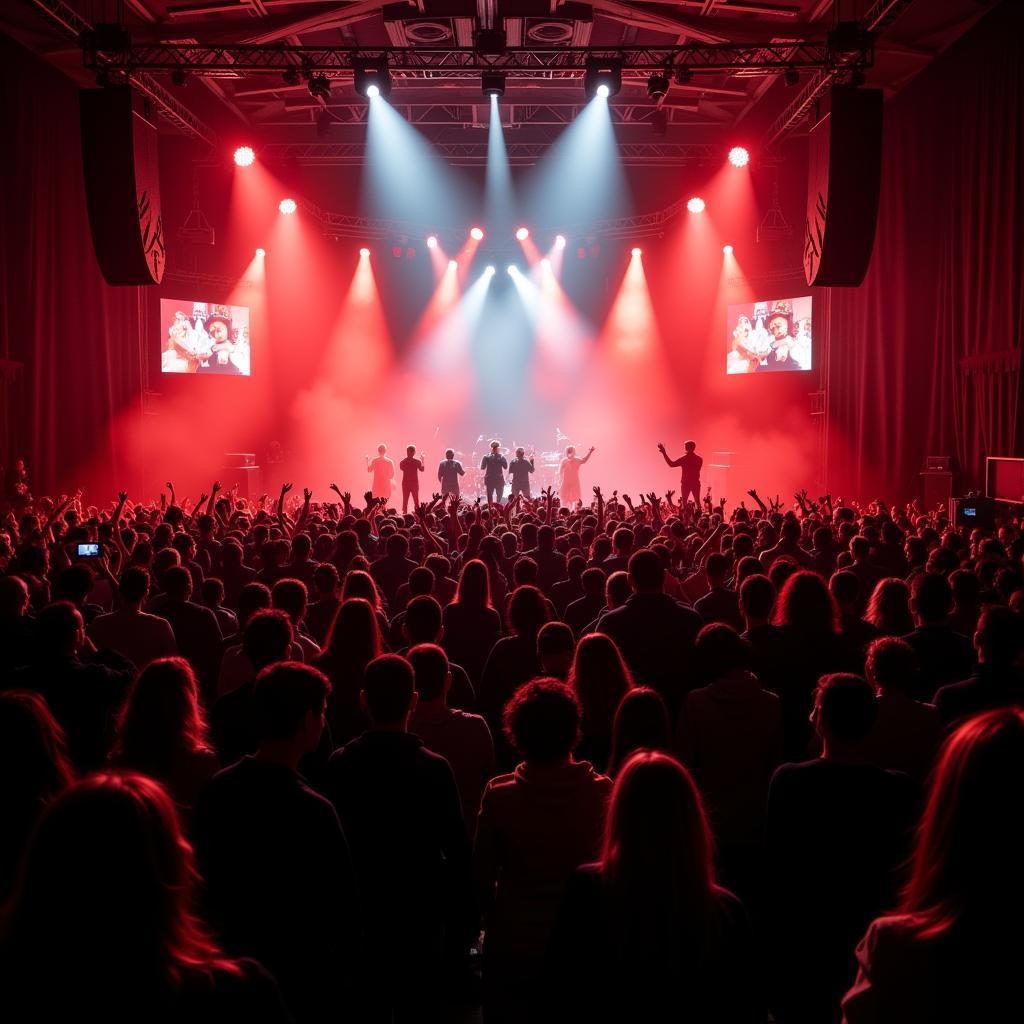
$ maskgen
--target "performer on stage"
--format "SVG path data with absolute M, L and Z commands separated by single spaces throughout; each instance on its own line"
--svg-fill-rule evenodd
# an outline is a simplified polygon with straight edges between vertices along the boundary
M 419 458 L 416 457 L 416 449 L 415 445 L 408 445 L 406 451 L 408 456 L 398 464 L 402 471 L 403 514 L 407 513 L 409 499 L 412 498 L 414 512 L 419 504 L 419 479 L 418 474 L 425 470 L 425 454 Z
M 525 458 L 525 451 L 524 447 L 518 447 L 515 454 L 516 456 L 509 465 L 511 484 L 510 496 L 514 498 L 517 494 L 521 494 L 527 499 L 531 499 L 530 476 L 535 469 L 533 452 L 529 459 Z
M 503 498 L 505 481 L 503 471 L 508 468 L 508 463 L 504 455 L 499 452 L 500 442 L 493 439 L 490 443 L 490 453 L 484 456 L 481 462 L 480 468 L 485 474 L 485 487 L 489 503 L 495 500 L 500 502 Z
M 561 463 L 559 472 L 560 486 L 559 490 L 561 505 L 570 507 L 580 500 L 580 482 L 579 477 L 580 467 L 588 461 L 595 450 L 592 445 L 586 456 L 580 459 L 575 456 L 575 446 L 568 446 L 565 450 L 565 457 Z
M 695 454 L 696 442 L 689 440 L 684 443 L 685 454 L 677 460 L 670 460 L 663 442 L 658 444 L 658 448 L 669 467 L 682 467 L 680 501 L 683 505 L 692 492 L 694 503 L 700 508 L 700 473 L 704 459 Z
M 459 497 L 460 491 L 460 484 L 459 477 L 466 474 L 461 462 L 455 460 L 455 451 L 449 448 L 445 453 L 445 460 L 440 463 L 438 467 L 437 477 L 440 484 L 442 496 L 454 495 Z
M 366 457 L 367 471 L 373 474 L 372 493 L 375 498 L 383 498 L 389 502 L 392 492 L 392 482 L 395 476 L 395 464 L 386 454 L 387 450 L 386 445 L 382 444 L 378 446 L 378 457 L 371 461 L 368 455 Z

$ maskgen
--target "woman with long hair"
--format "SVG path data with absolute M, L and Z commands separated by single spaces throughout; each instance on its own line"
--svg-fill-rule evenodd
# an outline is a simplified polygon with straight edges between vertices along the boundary
M 367 728 L 369 723 L 365 713 L 360 706 L 359 698 L 366 666 L 384 651 L 377 616 L 371 602 L 361 597 L 350 597 L 341 604 L 329 632 L 322 653 L 311 663 L 331 679 L 332 688 L 327 705 L 327 719 L 330 726 L 332 742 L 339 746 L 358 736 Z
M 740 901 L 714 881 L 712 837 L 696 785 L 687 770 L 670 755 L 644 750 L 631 756 L 616 780 L 607 815 L 602 860 L 578 869 L 571 879 L 552 938 L 548 976 L 558 1019 L 583 1022 L 664 1019 L 709 1022 L 764 1021 L 765 1014 L 757 977 L 752 931 Z
M 489 578 L 489 595 L 492 606 L 497 607 L 503 607 L 508 593 L 508 583 L 502 568 L 503 563 L 501 541 L 496 535 L 491 534 L 484 537 L 480 544 L 477 557 L 487 565 Z
M 0 985 L 6 1010 L 39 1021 L 76 1020 L 185 1022 L 222 1020 L 289 1021 L 274 981 L 255 962 L 227 960 L 194 909 L 198 878 L 191 847 L 182 834 L 173 802 L 158 782 L 134 773 L 96 774 L 71 786 L 48 806 L 34 834 L 15 890 L 0 924 Z
M 463 667 L 475 686 L 479 683 L 488 655 L 501 634 L 501 619 L 491 600 L 490 591 L 490 572 L 486 563 L 478 558 L 464 562 L 454 600 L 444 608 L 442 645 L 450 661 Z
M 671 745 L 671 729 L 668 710 L 664 700 L 656 690 L 648 687 L 633 687 L 622 699 L 614 715 L 608 773 L 615 778 L 623 766 L 636 751 L 643 749 L 667 752 Z
M 370 573 L 363 569 L 351 569 L 344 578 L 341 591 L 341 598 L 343 603 L 351 598 L 360 598 L 368 601 L 375 611 L 382 643 L 386 645 L 386 638 L 389 632 L 389 623 L 382 596 L 376 582 Z
M 895 578 L 884 578 L 877 583 L 870 597 L 865 618 L 878 631 L 879 635 L 887 637 L 904 637 L 915 629 L 914 619 L 910 609 L 910 588 L 903 580 Z
M 850 669 L 850 656 L 838 632 L 838 608 L 825 580 L 815 572 L 802 570 L 791 573 L 780 587 L 772 624 L 779 626 L 777 660 L 785 668 L 773 683 L 781 702 L 784 739 L 784 761 L 799 762 L 811 756 L 812 730 L 809 719 L 819 678 L 824 675 Z
M 934 773 L 910 865 L 910 878 L 896 914 L 875 919 L 857 949 L 858 975 L 842 1004 L 845 1024 L 942 1024 L 967 1021 L 1000 1021 L 1020 1018 L 1019 972 L 1024 952 L 1024 939 L 1018 924 L 1024 911 L 1024 884 L 1020 870 L 1024 859 L 1024 711 L 1013 707 L 987 712 L 967 721 L 948 738 Z
M 612 742 L 613 724 L 620 704 L 633 685 L 632 678 L 614 641 L 601 632 L 584 636 L 578 643 L 568 680 L 581 706 L 581 739 L 575 751 L 576 759 L 589 761 L 602 773 L 607 771 Z
M 182 809 L 191 809 L 202 787 L 220 767 L 217 756 L 208 740 L 206 720 L 200 703 L 195 675 L 188 661 L 179 657 L 156 659 L 138 674 L 130 690 L 118 721 L 117 737 L 110 757 L 112 766 L 141 773 L 161 782 Z
M 52 715 L 42 696 L 33 692 L 13 690 L 0 695 L 0 822 L 4 823 L 0 831 L 0 903 L 11 889 L 18 864 L 35 824 L 47 805 L 73 782 L 73 768 L 67 753 L 63 731 Z

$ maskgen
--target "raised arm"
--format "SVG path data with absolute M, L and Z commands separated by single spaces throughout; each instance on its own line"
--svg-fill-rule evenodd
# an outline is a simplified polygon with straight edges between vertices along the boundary
M 675 460 L 671 460 L 668 455 L 664 444 L 659 442 L 658 449 L 666 463 L 670 467 L 678 467 L 682 465 L 682 458 Z
M 580 460 L 581 464 L 584 464 L 588 462 L 595 450 L 595 449 L 592 445 L 586 456 Z

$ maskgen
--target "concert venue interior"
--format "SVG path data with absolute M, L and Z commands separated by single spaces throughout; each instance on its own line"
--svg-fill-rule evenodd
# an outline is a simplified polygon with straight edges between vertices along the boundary
M 831 836 L 853 891 L 831 961 L 795 925 L 779 939 L 779 838 L 818 812 L 797 798 L 853 805 L 869 791 L 778 778 L 792 764 L 829 758 L 864 764 L 841 728 L 820 724 L 858 700 L 852 679 L 883 694 L 886 667 L 909 645 L 921 686 L 905 688 L 917 707 L 938 708 L 933 748 L 878 769 L 900 769 L 915 783 L 913 825 L 985 730 L 1004 730 L 1005 772 L 1022 786 L 1021 720 L 970 719 L 942 691 L 1005 661 L 998 692 L 974 710 L 1024 704 L 1024 5 L 1019 0 L 7 0 L 0 10 L 0 701 L 7 693 L 43 693 L 71 748 L 69 768 L 102 819 L 112 767 L 166 782 L 194 846 L 198 910 L 182 910 L 166 947 L 175 964 L 250 956 L 264 966 L 206 988 L 174 970 L 151 985 L 62 946 L 51 1011 L 71 990 L 127 1021 L 126 991 L 161 1021 L 154 992 L 174 992 L 166 1020 L 769 1020 L 802 1023 L 1021 1019 L 999 1008 L 1012 958 L 985 967 L 959 935 L 934 977 L 905 949 L 908 968 L 896 981 L 868 981 L 870 956 L 859 943 L 873 919 L 934 911 L 939 932 L 966 907 L 988 914 L 986 889 L 931 905 L 910 857 L 925 858 L 924 824 L 881 896 L 859 874 L 851 850 L 882 826 L 865 823 L 856 842 Z M 375 657 L 439 643 L 467 672 L 450 674 L 452 706 L 480 712 L 497 758 L 484 780 L 545 761 L 515 730 L 565 690 L 523 695 L 534 679 L 575 679 L 590 635 L 612 637 L 611 652 L 590 650 L 661 694 L 672 739 L 662 745 L 694 794 L 700 789 L 715 851 L 701 861 L 753 923 L 744 939 L 733 906 L 707 934 L 665 923 L 655 913 L 610 930 L 648 939 L 663 952 L 642 963 L 616 939 L 597 950 L 594 875 L 552 926 L 574 859 L 543 881 L 543 900 L 502 829 L 545 821 L 510 794 L 462 791 L 469 896 L 423 877 L 410 914 L 365 883 L 361 860 L 404 867 L 392 849 L 368 857 L 342 772 L 359 774 L 352 746 L 393 721 L 366 702 Z M 358 906 L 376 908 L 345 940 L 287 953 L 289 928 L 321 934 L 281 908 L 317 895 L 266 895 L 254 873 L 244 902 L 220 877 L 219 816 L 248 836 L 227 782 L 213 796 L 186 798 L 155 769 L 130 759 L 126 710 L 111 696 L 90 735 L 86 699 L 59 688 L 38 664 L 69 621 L 76 667 L 96 668 L 117 624 L 93 625 L 133 610 L 165 625 L 111 646 L 140 692 L 147 664 L 180 653 L 190 664 L 194 710 L 216 767 L 326 744 L 223 729 L 245 686 L 258 688 L 279 661 L 315 662 L 332 682 L 327 724 L 335 731 L 308 784 L 334 804 L 357 866 Z M 28 855 L 39 807 L 65 798 L 4 792 L 0 813 L 22 815 L 20 845 L 3 840 L 0 977 L 33 978 L 46 988 L 33 921 L 83 937 L 72 907 L 104 916 L 119 888 L 96 850 L 45 899 L 29 885 L 44 854 Z M 720 750 L 758 745 L 750 724 L 719 734 L 685 710 L 720 678 L 712 666 L 759 681 L 780 726 L 758 769 L 725 771 Z M 296 577 L 303 609 L 291 614 L 289 647 L 264 661 L 246 646 L 245 588 Z M 828 641 L 796 642 L 799 597 L 783 574 L 760 617 L 740 594 L 782 559 L 799 577 L 814 577 L 839 630 Z M 568 622 L 570 672 L 534 649 L 531 629 L 512 624 L 513 601 L 535 585 L 546 624 Z M 659 640 L 639 639 L 635 626 L 600 625 L 645 594 L 643 550 L 665 564 Z M 448 623 L 482 558 L 499 621 L 489 645 L 470 650 L 490 626 Z M 941 576 L 951 604 L 939 618 L 956 639 L 917 648 L 909 638 L 929 624 L 921 579 Z M 615 776 L 610 732 L 574 748 L 625 805 L 630 761 Z M 402 618 L 413 601 L 437 599 L 446 625 L 416 639 Z M 200 584 L 223 578 L 224 604 L 203 592 L 225 648 L 198 639 Z M 976 816 L 978 832 L 1006 850 L 1022 850 L 1021 823 Z M 415 835 L 438 825 L 375 778 L 379 816 L 418 813 Z M 443 932 L 446 955 L 471 918 L 471 934 L 428 982 L 423 952 Z M 3 771 L 18 776 L 13 703 L 0 714 Z M 352 602 L 375 605 L 363 628 L 341 625 L 353 574 Z M 600 883 L 612 894 L 616 849 L 610 814 Z M 126 918 L 148 936 L 154 919 L 122 892 Z M 1018 869 L 1007 871 L 1007 905 L 1024 909 Z M 582 835 L 587 794 L 560 814 Z M 757 628 L 794 631 L 787 647 L 756 640 Z M 811 920 L 797 881 L 780 900 Z M 757 808 L 737 832 L 722 806 Z M 630 889 L 631 906 L 657 902 L 656 887 Z M 730 934 L 727 956 L 709 953 L 707 935 Z M 499 645 L 531 638 L 522 665 Z M 339 710 L 348 657 L 351 721 Z M 585 741 L 595 714 L 580 682 Z M 435 893 L 445 927 L 427 937 Z M 310 826 L 309 844 L 322 851 L 336 841 Z M 113 923 L 102 927 L 114 950 L 129 948 Z M 349 972 L 386 935 L 387 953 Z M 667 978 L 682 1003 L 661 1014 Z M 999 790 L 1019 820 L 1021 791 Z M 601 570 L 587 598 L 583 570 Z

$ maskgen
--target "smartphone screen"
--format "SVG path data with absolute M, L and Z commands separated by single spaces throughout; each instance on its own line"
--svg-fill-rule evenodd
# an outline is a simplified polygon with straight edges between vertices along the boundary
M 100 545 L 97 543 L 78 543 L 76 552 L 78 557 L 98 557 L 100 553 Z

